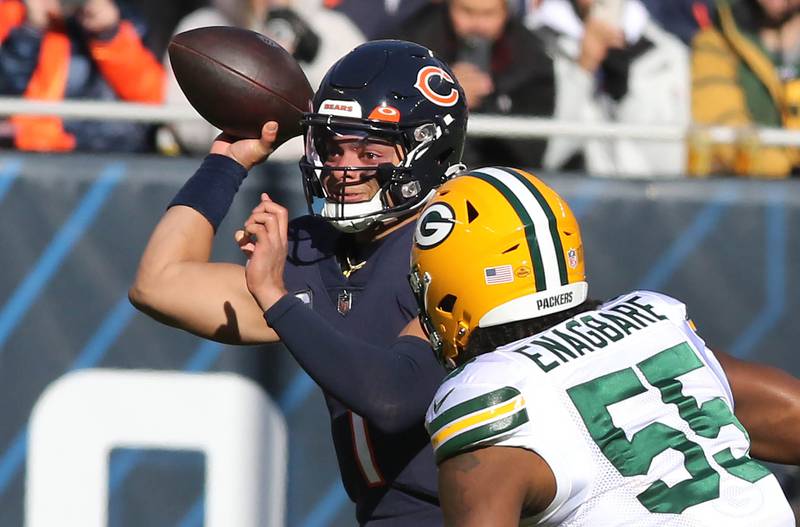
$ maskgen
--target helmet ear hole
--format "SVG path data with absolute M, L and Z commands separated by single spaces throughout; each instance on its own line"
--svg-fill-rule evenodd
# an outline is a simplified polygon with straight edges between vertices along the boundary
M 441 300 L 437 306 L 437 310 L 445 313 L 452 314 L 457 297 L 451 294 L 446 294 Z
M 475 208 L 471 203 L 472 202 L 466 201 L 468 223 L 472 223 L 479 215 L 478 211 Z
M 516 244 L 503 251 L 502 254 L 506 254 L 511 252 L 515 250 L 519 247 L 519 244 Z

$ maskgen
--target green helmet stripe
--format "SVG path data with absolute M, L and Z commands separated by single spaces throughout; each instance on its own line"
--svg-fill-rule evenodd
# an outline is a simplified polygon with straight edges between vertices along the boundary
M 510 204 L 525 227 L 525 234 L 531 257 L 531 263 L 534 273 L 534 278 L 537 290 L 545 290 L 547 286 L 542 258 L 537 241 L 535 226 L 533 220 L 528 213 L 526 209 L 511 189 L 496 178 L 481 172 L 473 170 L 466 176 L 472 176 L 487 183 L 499 191 Z
M 562 286 L 569 283 L 567 272 L 567 265 L 565 259 L 565 255 L 558 229 L 557 219 L 552 209 L 540 191 L 532 184 L 530 180 L 522 175 L 516 170 L 503 167 L 498 168 L 518 179 L 531 193 L 536 199 L 548 219 L 549 228 L 556 252 L 559 274 Z
M 435 452 L 436 462 L 440 463 L 460 453 L 471 450 L 477 447 L 491 439 L 506 433 L 529 421 L 526 408 L 521 408 L 518 412 L 506 417 L 457 435 L 440 445 Z
M 463 417 L 478 411 L 483 410 L 510 400 L 519 395 L 520 391 L 512 387 L 505 387 L 479 396 L 460 403 L 445 411 L 431 422 L 428 427 L 429 434 L 433 436 L 443 427 Z

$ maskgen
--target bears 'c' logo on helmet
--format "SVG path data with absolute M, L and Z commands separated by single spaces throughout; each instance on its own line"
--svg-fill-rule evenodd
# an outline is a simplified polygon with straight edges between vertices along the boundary
M 435 203 L 426 209 L 418 221 L 415 236 L 415 241 L 417 246 L 422 249 L 429 249 L 435 247 L 441 243 L 449 236 L 453 229 L 455 214 L 452 208 L 447 203 Z
M 455 81 L 446 71 L 439 67 L 435 66 L 426 66 L 419 71 L 414 87 L 421 92 L 424 97 L 434 103 L 440 106 L 449 107 L 455 105 L 459 99 L 459 93 L 455 86 Z M 431 80 L 435 77 L 439 77 L 454 85 L 448 94 L 444 95 L 434 91 L 431 87 Z

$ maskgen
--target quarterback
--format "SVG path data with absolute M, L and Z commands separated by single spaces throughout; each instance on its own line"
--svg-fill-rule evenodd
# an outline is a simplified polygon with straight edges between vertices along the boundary
M 520 170 L 489 166 L 455 178 L 440 187 L 417 221 L 410 282 L 420 305 L 420 318 L 440 361 L 450 370 L 427 411 L 426 422 L 439 468 L 439 495 L 447 524 L 462 527 L 528 525 L 593 526 L 795 526 L 793 514 L 773 473 L 753 458 L 796 465 L 800 459 L 800 382 L 780 370 L 746 363 L 706 348 L 682 302 L 659 293 L 635 290 L 604 303 L 589 300 L 579 226 L 567 203 L 537 178 Z
M 356 504 L 357 524 L 373 527 L 439 526 L 443 523 L 436 492 L 436 466 L 423 422 L 424 411 L 445 373 L 432 355 L 417 321 L 417 305 L 407 284 L 408 260 L 416 215 L 439 184 L 460 170 L 468 115 L 464 93 L 448 66 L 424 47 L 404 41 L 372 41 L 355 48 L 332 67 L 315 94 L 312 110 L 304 115 L 305 155 L 299 163 L 310 213 L 288 221 L 288 210 L 264 195 L 236 237 L 248 260 L 246 265 L 210 261 L 216 228 L 226 213 L 247 171 L 270 155 L 278 123 L 266 123 L 261 140 L 214 141 L 211 153 L 174 199 L 147 243 L 130 296 L 134 305 L 157 319 L 207 338 L 233 344 L 254 344 L 281 341 L 301 366 L 323 390 L 330 416 L 330 430 L 346 493 Z

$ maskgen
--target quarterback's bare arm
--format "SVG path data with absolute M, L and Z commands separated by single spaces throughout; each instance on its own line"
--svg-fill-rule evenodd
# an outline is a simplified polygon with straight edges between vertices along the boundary
M 209 262 L 214 236 L 214 227 L 204 215 L 189 206 L 178 205 L 169 208 L 159 222 L 151 236 L 141 259 L 135 280 L 129 291 L 129 298 L 136 307 L 159 321 L 217 341 L 234 344 L 246 344 L 278 341 L 277 334 L 264 323 L 263 312 L 248 290 L 243 265 Z M 242 140 L 231 144 L 216 140 L 210 153 L 230 156 L 246 170 L 266 158 L 278 128 L 270 129 L 265 125 L 261 140 Z
M 201 214 L 189 207 L 176 206 L 168 209 L 154 230 L 141 259 L 134 282 L 129 291 L 129 298 L 137 308 L 163 323 L 183 329 L 203 337 L 230 344 L 247 344 L 278 341 L 277 334 L 265 324 L 261 309 L 246 287 L 244 266 L 227 263 L 212 263 L 208 261 L 214 235 L 212 226 Z
M 735 414 L 750 434 L 752 457 L 771 462 L 800 465 L 800 380 L 777 368 L 744 361 L 724 353 L 714 352 L 729 380 L 735 403 Z
M 555 497 L 556 488 L 555 477 L 546 462 L 534 452 L 516 447 L 494 446 L 462 453 L 446 460 L 439 465 L 439 494 L 446 525 L 450 527 L 483 527 L 489 525 L 496 527 L 518 527 L 521 516 L 528 516 L 545 510 Z

